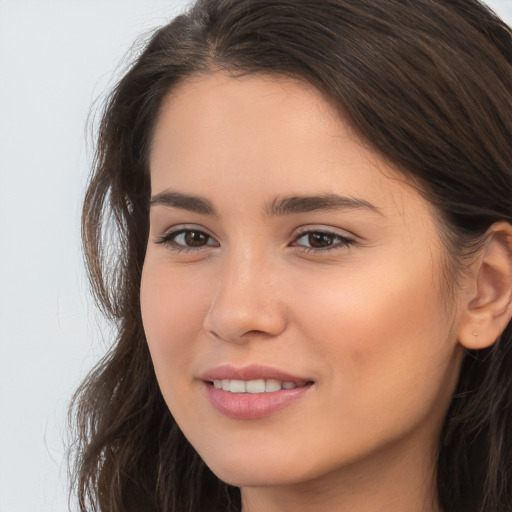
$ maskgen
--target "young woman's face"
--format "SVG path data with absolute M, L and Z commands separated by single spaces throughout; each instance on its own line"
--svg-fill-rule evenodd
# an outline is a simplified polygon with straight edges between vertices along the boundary
M 292 79 L 255 76 L 236 78 L 215 74 L 193 78 L 178 87 L 165 101 L 157 124 L 150 159 L 152 194 L 149 237 L 141 287 L 142 313 L 147 340 L 162 393 L 177 423 L 205 461 L 221 479 L 242 487 L 294 484 L 343 474 L 349 468 L 364 467 L 368 476 L 401 463 L 404 468 L 433 463 L 439 432 L 458 374 L 461 357 L 456 338 L 459 306 L 456 297 L 447 297 L 442 276 L 445 255 L 431 206 L 342 122 L 326 99 L 312 87 Z

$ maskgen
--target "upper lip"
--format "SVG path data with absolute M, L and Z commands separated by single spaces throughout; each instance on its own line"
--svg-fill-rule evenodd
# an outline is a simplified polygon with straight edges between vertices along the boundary
M 237 368 L 230 365 L 225 365 L 216 367 L 205 372 L 201 378 L 202 380 L 207 381 L 220 380 L 224 379 L 233 380 L 242 380 L 246 381 L 264 379 L 273 379 L 282 382 L 291 382 L 297 385 L 303 385 L 311 381 L 311 379 L 293 375 L 280 369 L 262 365 L 253 364 L 248 366 Z

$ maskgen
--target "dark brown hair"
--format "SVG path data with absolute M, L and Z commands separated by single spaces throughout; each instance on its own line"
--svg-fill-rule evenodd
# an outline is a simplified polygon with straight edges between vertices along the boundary
M 426 198 L 438 208 L 447 249 L 457 271 L 463 263 L 463 256 L 496 220 L 512 223 L 512 35 L 510 29 L 478 0 L 199 0 L 190 10 L 156 32 L 109 97 L 101 121 L 94 170 L 85 199 L 82 228 L 86 259 L 95 296 L 104 313 L 114 324 L 118 335 L 111 349 L 78 390 L 70 413 L 76 428 L 74 484 L 82 511 L 125 512 L 236 511 L 240 506 L 239 490 L 222 483 L 211 473 L 177 427 L 159 391 L 143 331 L 139 303 L 139 287 L 148 233 L 148 205 L 150 191 L 148 153 L 154 125 L 163 99 L 171 89 L 192 75 L 223 70 L 233 74 L 263 73 L 292 76 L 311 83 L 337 104 L 341 115 L 366 142 L 419 187 Z M 488 350 L 468 351 L 441 436 L 437 478 L 439 500 L 444 512 L 512 512 L 512 324 Z

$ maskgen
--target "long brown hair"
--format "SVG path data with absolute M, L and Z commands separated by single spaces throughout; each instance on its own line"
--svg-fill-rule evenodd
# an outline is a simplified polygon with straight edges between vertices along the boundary
M 462 256 L 496 220 L 512 223 L 512 34 L 509 28 L 478 0 L 199 0 L 190 10 L 156 32 L 109 97 L 103 112 L 94 167 L 85 200 L 82 223 L 84 248 L 92 287 L 99 305 L 118 332 L 111 349 L 77 391 L 70 414 L 77 435 L 74 447 L 74 486 L 82 511 L 123 512 L 237 511 L 240 506 L 239 490 L 222 483 L 211 473 L 178 428 L 159 391 L 143 331 L 139 303 L 139 287 L 148 233 L 149 170 L 148 153 L 154 125 L 162 100 L 171 89 L 192 75 L 223 69 L 233 74 L 262 73 L 288 75 L 310 82 L 338 105 L 340 114 L 370 146 L 413 181 L 439 212 L 444 239 L 453 264 L 452 282 L 464 261 Z M 511 323 L 491 348 L 467 353 L 441 436 L 437 476 L 439 502 L 446 512 L 512 512 L 512 327 Z

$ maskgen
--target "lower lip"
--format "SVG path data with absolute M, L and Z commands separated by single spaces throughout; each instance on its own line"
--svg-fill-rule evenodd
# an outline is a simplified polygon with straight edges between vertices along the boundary
M 247 393 L 233 393 L 216 388 L 210 383 L 205 383 L 207 394 L 210 401 L 217 411 L 230 418 L 236 419 L 251 420 L 263 418 L 271 415 L 287 407 L 303 397 L 306 392 L 311 388 L 312 384 L 310 384 L 287 390 L 283 389 L 279 391 L 253 394 Z

